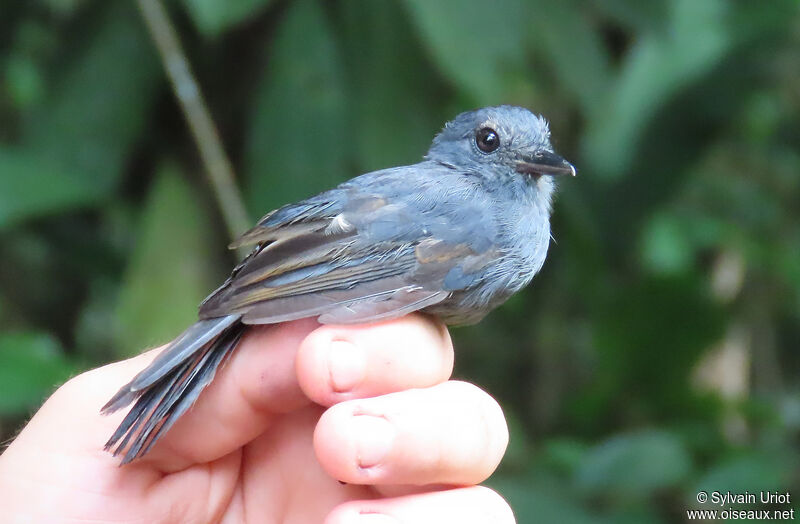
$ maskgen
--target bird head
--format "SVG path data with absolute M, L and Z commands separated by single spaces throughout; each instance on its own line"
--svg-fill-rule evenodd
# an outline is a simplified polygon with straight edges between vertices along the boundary
M 458 169 L 496 173 L 503 175 L 528 177 L 535 183 L 543 176 L 576 175 L 575 167 L 554 151 L 550 142 L 550 133 L 547 121 L 524 108 L 504 105 L 495 107 L 489 107 L 463 113 L 447 124 L 435 138 L 425 158 L 446 164 Z

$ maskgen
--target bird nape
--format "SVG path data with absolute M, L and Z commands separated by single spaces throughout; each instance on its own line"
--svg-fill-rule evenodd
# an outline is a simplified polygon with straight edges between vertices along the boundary
M 229 278 L 200 305 L 199 320 L 166 347 L 156 359 L 117 392 L 101 411 L 107 414 L 135 404 L 104 447 L 127 463 L 144 455 L 194 402 L 235 349 L 248 325 L 277 323 L 315 316 L 320 323 L 367 323 L 397 317 L 422 309 L 449 324 L 475 323 L 530 281 L 544 263 L 550 239 L 550 212 L 555 176 L 577 174 L 573 166 L 553 151 L 547 121 L 521 107 L 498 106 L 462 113 L 443 127 L 421 163 L 367 173 L 308 199 L 271 211 L 231 246 L 254 246 L 252 252 L 235 268 Z

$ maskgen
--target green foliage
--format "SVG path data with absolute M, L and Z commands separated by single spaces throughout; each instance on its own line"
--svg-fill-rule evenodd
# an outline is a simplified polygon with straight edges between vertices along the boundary
M 576 476 L 577 486 L 580 491 L 593 495 L 617 497 L 624 503 L 628 503 L 632 500 L 645 498 L 660 490 L 675 486 L 689 473 L 691 464 L 689 455 L 682 442 L 674 436 L 664 432 L 649 431 L 630 434 L 617 435 L 595 446 L 584 459 L 580 465 Z
M 734 456 L 714 466 L 701 477 L 691 489 L 690 493 L 697 493 L 703 491 L 710 493 L 714 491 L 736 493 L 784 490 L 789 476 L 797 465 L 794 460 L 786 460 L 780 456 L 788 450 L 783 450 L 781 454 L 758 452 L 751 452 L 745 453 L 740 456 Z M 693 501 L 688 501 L 691 506 Z
M 610 415 L 596 404 L 601 401 L 607 403 L 605 408 L 614 409 L 615 404 L 634 393 L 639 398 L 627 398 L 626 408 L 642 412 L 654 410 L 664 415 L 684 413 L 692 397 L 688 395 L 690 374 L 700 355 L 721 337 L 724 319 L 722 310 L 705 293 L 701 283 L 693 279 L 665 279 L 661 280 L 645 280 L 627 289 L 610 291 L 607 303 L 603 301 L 594 316 L 599 320 L 594 332 L 594 344 L 599 356 L 597 380 L 594 388 L 587 388 L 583 402 L 593 413 L 582 413 L 583 420 Z
M 245 157 L 247 179 L 249 184 L 248 202 L 253 210 L 265 211 L 310 195 L 346 180 L 345 164 L 347 157 L 346 139 L 349 135 L 348 131 L 344 82 L 340 52 L 325 14 L 318 0 L 299 0 L 288 7 L 274 40 L 269 43 L 269 55 L 254 101 L 253 117 L 250 126 Z M 298 55 L 305 59 L 296 60 Z
M 676 0 L 670 3 L 665 24 L 643 34 L 627 56 L 614 83 L 609 86 L 604 103 L 597 104 L 590 110 L 586 140 L 586 156 L 594 160 L 593 166 L 598 175 L 614 178 L 620 177 L 630 168 L 636 148 L 648 122 L 669 99 L 701 75 L 708 74 L 730 48 L 736 33 L 725 28 L 727 3 L 722 0 Z M 608 122 L 615 122 L 610 129 Z
M 40 70 L 36 66 L 34 62 L 28 58 L 16 55 L 8 56 L 6 65 L 5 76 L 8 87 L 9 94 L 15 104 L 21 107 L 30 106 L 37 102 L 42 98 L 44 90 L 43 81 Z
M 99 196 L 95 186 L 77 176 L 56 162 L 49 162 L 41 157 L 36 150 L 10 147 L 1 147 L 0 152 L 0 163 L 3 175 L 0 179 L 0 229 L 4 229 L 24 220 L 66 211 L 98 201 Z
M 105 196 L 115 189 L 131 148 L 140 137 L 159 77 L 159 71 L 155 53 L 143 27 L 131 22 L 138 16 L 132 5 L 124 2 L 110 2 L 94 25 L 87 41 L 75 49 L 77 56 L 68 58 L 63 69 L 54 71 L 51 87 L 42 103 L 25 115 L 23 143 L 42 157 L 70 169 L 70 176 L 80 184 L 89 184 L 98 195 Z
M 576 6 L 576 2 L 561 0 L 535 0 L 536 12 L 547 12 L 547 17 L 532 16 L 533 30 L 526 32 L 533 48 L 540 48 L 544 59 L 553 70 L 560 86 L 576 99 L 582 110 L 587 113 L 592 111 L 604 102 L 602 98 L 609 88 L 611 73 L 609 67 L 610 58 L 599 31 Z
M 355 161 L 366 170 L 374 170 L 393 165 L 398 165 L 418 156 L 430 146 L 430 134 L 448 118 L 441 106 L 445 99 L 442 86 L 425 55 L 425 50 L 415 35 L 401 4 L 368 0 L 344 0 L 341 7 L 341 34 L 344 63 L 347 70 L 347 93 L 359 103 L 350 103 L 348 109 L 351 113 L 348 134 L 354 141 Z
M 518 522 L 525 518 L 534 518 L 541 522 L 557 522 L 567 524 L 604 524 L 607 520 L 593 515 L 578 505 L 565 486 L 560 486 L 565 490 L 562 491 L 556 487 L 549 487 L 518 478 L 491 480 L 491 486 L 502 494 L 514 509 Z
M 183 0 L 186 9 L 200 32 L 213 37 L 221 34 L 238 23 L 253 17 L 273 2 L 270 0 Z
M 444 0 L 433 2 L 422 0 L 406 0 L 409 9 L 434 59 L 444 74 L 456 85 L 464 89 L 474 101 L 481 105 L 502 103 L 501 94 L 523 64 L 525 32 L 524 20 L 528 18 L 527 4 L 521 0 L 496 0 L 489 10 L 481 0 Z
M 47 334 L 34 332 L 11 332 L 0 334 L 0 416 L 23 414 L 34 408 L 57 386 L 64 382 L 76 369 L 76 365 L 66 358 L 58 342 Z
M 212 255 L 206 237 L 210 230 L 209 221 L 195 191 L 181 178 L 181 174 L 172 166 L 166 165 L 160 169 L 144 207 L 135 249 L 122 280 L 117 309 L 117 348 L 120 356 L 136 354 L 143 348 L 168 341 L 178 335 L 177 327 L 191 324 L 196 318 L 197 305 L 214 285 L 214 277 L 218 277 L 208 263 Z
M 556 148 L 579 167 L 579 177 L 563 182 L 554 210 L 554 242 L 544 269 L 531 286 L 478 326 L 453 330 L 458 352 L 456 373 L 497 395 L 510 420 L 511 446 L 500 471 L 488 482 L 510 500 L 519 522 L 630 523 L 680 521 L 698 491 L 789 490 L 798 486 L 800 290 L 800 89 L 800 5 L 794 0 L 764 3 L 711 0 L 504 0 L 495 2 L 407 0 L 186 0 L 166 2 L 218 125 L 253 218 L 366 171 L 419 160 L 443 122 L 462 110 L 493 103 L 523 104 L 550 118 Z M 152 42 L 133 3 L 92 0 L 46 0 L 0 4 L 0 238 L 0 439 L 11 435 L 16 422 L 73 373 L 169 340 L 193 320 L 197 304 L 233 265 L 215 199 Z M 724 393 L 708 381 L 708 356 L 740 343 L 749 366 L 720 366 L 714 381 L 738 386 Z

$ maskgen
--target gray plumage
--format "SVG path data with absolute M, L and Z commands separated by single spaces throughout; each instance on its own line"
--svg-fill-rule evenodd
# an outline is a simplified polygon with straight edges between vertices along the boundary
M 248 324 L 270 324 L 314 316 L 322 323 L 365 323 L 397 317 L 420 309 L 450 324 L 475 323 L 531 280 L 544 264 L 550 237 L 549 220 L 554 183 L 552 175 L 575 174 L 575 168 L 552 151 L 547 121 L 520 107 L 500 106 L 463 113 L 443 128 L 421 163 L 364 174 L 323 193 L 269 213 L 230 247 L 256 246 L 234 270 L 228 280 L 200 305 L 199 319 L 107 403 L 102 412 L 108 413 L 136 403 L 105 446 L 126 463 L 143 455 L 193 403 L 221 365 L 231 354 Z

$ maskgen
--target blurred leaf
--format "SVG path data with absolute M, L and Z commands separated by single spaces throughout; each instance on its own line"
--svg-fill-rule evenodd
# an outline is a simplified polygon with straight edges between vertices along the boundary
M 531 22 L 535 29 L 529 32 L 529 36 L 535 43 L 543 48 L 544 56 L 550 63 L 557 75 L 561 85 L 576 95 L 582 109 L 587 113 L 601 103 L 610 80 L 609 57 L 599 29 L 596 24 L 592 24 L 587 16 L 578 8 L 576 0 L 535 0 L 536 12 L 547 13 L 547 16 L 534 16 Z
M 800 433 L 800 392 L 792 392 L 787 394 L 780 400 L 779 411 L 780 409 L 781 420 L 785 427 L 796 433 Z M 2 303 L 0 303 L 0 319 L 2 315 Z
M 45 90 L 41 71 L 36 63 L 28 57 L 17 55 L 12 55 L 7 60 L 5 67 L 5 80 L 12 99 L 15 104 L 20 107 L 28 107 L 38 102 L 42 97 Z
M 679 91 L 711 70 L 731 47 L 734 41 L 727 29 L 725 15 L 730 6 L 722 0 L 677 0 L 670 4 L 670 13 L 667 20 L 668 28 L 661 32 L 653 32 L 642 34 L 624 62 L 619 77 L 607 93 L 607 102 L 595 105 L 595 111 L 588 114 L 589 122 L 584 145 L 584 151 L 597 175 L 612 179 L 620 178 L 629 168 L 637 148 L 639 139 L 648 123 L 662 105 Z
M 155 92 L 155 88 L 162 78 L 152 45 L 138 20 L 139 15 L 129 2 L 109 2 L 100 25 L 91 34 L 77 59 L 68 65 L 63 75 L 55 80 L 46 99 L 27 122 L 27 131 L 24 142 L 45 159 L 70 171 L 71 181 L 81 187 L 92 185 L 96 194 L 104 195 L 115 189 L 130 146 L 138 139 Z
M 557 522 L 561 524 L 598 524 L 607 522 L 607 520 L 591 514 L 579 506 L 567 485 L 559 485 L 551 481 L 547 485 L 519 476 L 508 477 L 496 475 L 487 481 L 487 485 L 501 493 L 513 509 L 517 522 L 523 523 L 536 522 Z
M 55 163 L 46 161 L 33 150 L 0 146 L 0 230 L 8 227 L 28 218 L 60 212 L 96 202 L 100 196 L 98 188 L 82 177 L 74 176 L 74 172 L 65 172 L 64 168 Z
M 628 506 L 624 504 L 612 514 L 610 514 L 606 522 L 609 524 L 659 524 L 671 521 L 665 520 L 658 515 L 659 507 L 651 501 L 645 501 L 633 506 Z
M 681 481 L 689 474 L 691 467 L 690 457 L 682 442 L 672 434 L 660 431 L 642 431 L 642 432 L 618 435 L 594 447 L 589 453 L 577 472 L 576 479 L 577 486 L 586 494 L 604 495 L 623 500 L 647 497 L 657 490 L 673 486 Z
M 781 101 L 772 96 L 766 89 L 755 93 L 747 100 L 743 108 L 742 122 L 739 124 L 742 132 L 746 134 L 749 142 L 766 144 L 768 141 L 777 130 L 785 109 L 782 105 Z
M 686 237 L 679 221 L 673 216 L 665 214 L 659 214 L 651 219 L 644 229 L 642 236 L 642 254 L 643 266 L 657 274 L 669 275 L 681 273 L 689 269 L 694 254 L 691 244 Z
M 440 89 L 409 23 L 408 14 L 397 1 L 375 2 L 371 0 L 346 0 L 340 4 L 344 19 L 343 42 L 344 56 L 350 72 L 348 77 L 354 85 L 348 92 L 353 94 L 352 110 L 356 117 L 355 132 L 359 168 L 370 170 L 417 162 L 429 148 L 432 138 L 447 117 L 441 112 L 441 101 L 437 99 Z
M 259 13 L 272 3 L 272 0 L 182 0 L 185 6 L 198 30 L 208 36 L 217 36 L 238 23 Z
M 62 383 L 76 370 L 76 366 L 64 356 L 58 343 L 47 334 L 31 332 L 0 333 L 0 415 L 21 414 L 40 404 L 45 397 L 51 393 L 54 387 Z
M 665 417 L 668 413 L 685 416 L 687 409 L 693 407 L 694 398 L 688 385 L 691 370 L 703 352 L 720 339 L 727 320 L 724 309 L 711 296 L 703 280 L 690 274 L 678 277 L 650 279 L 625 285 L 619 283 L 605 300 L 599 300 L 594 316 L 594 346 L 598 354 L 597 370 L 594 387 L 587 388 L 575 402 L 576 415 L 584 423 L 591 420 L 604 424 L 605 428 L 627 415 Z M 626 411 L 618 408 L 620 402 L 624 403 Z
M 662 27 L 669 11 L 670 0 L 650 0 L 643 2 L 639 0 L 593 0 L 592 5 L 603 12 L 611 16 L 618 22 L 624 25 L 631 31 L 636 31 L 645 28 L 649 30 L 657 30 Z
M 41 64 L 47 58 L 51 56 L 54 50 L 58 47 L 59 43 L 55 33 L 49 25 L 41 18 L 37 16 L 32 16 L 20 20 L 15 29 L 14 40 L 14 47 L 11 53 L 20 55 L 35 61 L 37 64 Z
M 561 438 L 559 439 L 553 439 L 546 442 L 543 451 L 543 460 L 556 471 L 561 471 L 571 473 L 575 471 L 585 459 L 587 452 L 587 444 L 573 439 Z
M 215 274 L 210 263 L 211 255 L 209 247 L 209 224 L 195 191 L 187 184 L 173 166 L 163 166 L 143 210 L 139 235 L 132 258 L 127 269 L 117 308 L 118 323 L 117 346 L 120 355 L 130 355 L 155 344 L 166 342 L 196 320 L 197 306 L 213 287 Z
M 406 0 L 422 38 L 426 43 L 432 56 L 445 75 L 459 87 L 467 91 L 479 105 L 504 103 L 503 86 L 508 77 L 524 67 L 526 23 L 529 19 L 528 4 L 522 0 L 496 0 L 490 3 L 479 0 Z
M 258 89 L 254 113 L 247 142 L 245 161 L 250 209 L 262 214 L 281 205 L 306 197 L 344 181 L 347 177 L 345 167 L 351 133 L 348 125 L 340 55 L 325 14 L 316 0 L 300 0 L 291 4 L 277 31 L 265 72 Z
M 92 361 L 101 361 L 108 360 L 109 355 L 116 353 L 118 330 L 108 328 L 118 324 L 116 312 L 118 300 L 119 282 L 108 279 L 97 277 L 90 284 L 85 301 L 75 321 L 73 350 L 79 357 Z
M 532 446 L 528 435 L 522 421 L 515 410 L 508 406 L 504 406 L 504 412 L 509 434 L 509 439 L 508 446 L 502 460 L 502 469 L 505 473 L 522 471 L 529 461 Z
M 787 481 L 792 473 L 792 468 L 797 465 L 785 457 L 779 457 L 756 451 L 752 451 L 743 455 L 725 460 L 711 467 L 697 482 L 687 494 L 687 499 L 691 507 L 704 507 L 696 502 L 696 496 L 699 491 L 705 491 L 710 494 L 715 491 L 737 493 L 748 491 L 752 493 L 758 493 L 762 491 L 777 490 L 785 491 Z
M 70 15 L 86 1 L 84 0 L 44 0 L 43 2 L 52 10 L 58 14 L 63 15 Z

